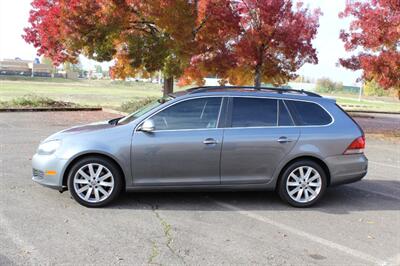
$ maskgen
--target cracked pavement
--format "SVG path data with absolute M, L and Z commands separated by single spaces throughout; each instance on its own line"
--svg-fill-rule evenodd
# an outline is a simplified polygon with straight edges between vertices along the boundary
M 399 143 L 392 140 L 377 139 L 372 135 L 367 135 L 367 156 L 370 160 L 369 173 L 362 182 L 329 189 L 321 204 L 309 209 L 298 209 L 287 206 L 272 192 L 154 193 L 125 193 L 110 207 L 99 209 L 89 209 L 81 206 L 74 201 L 68 192 L 62 193 L 41 186 L 31 181 L 31 158 L 40 140 L 54 132 L 73 125 L 115 117 L 115 115 L 102 112 L 82 112 L 76 113 L 61 112 L 57 113 L 0 113 L 0 265 L 62 264 L 69 265 L 83 264 L 158 265 L 228 264 L 309 265 L 321 264 L 328 265 L 400 265 L 400 152 Z

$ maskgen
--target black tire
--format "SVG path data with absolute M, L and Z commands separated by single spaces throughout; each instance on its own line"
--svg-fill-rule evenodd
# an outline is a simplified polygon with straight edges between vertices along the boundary
M 300 160 L 293 163 L 286 168 L 282 174 L 278 183 L 277 191 L 282 200 L 295 207 L 309 207 L 317 203 L 322 198 L 326 191 L 327 185 L 327 177 L 325 172 L 321 166 L 317 163 L 311 160 Z M 287 187 L 288 182 L 290 174 L 296 170 L 300 167 L 307 167 L 308 169 L 312 168 L 319 174 L 320 178 L 320 184 L 321 184 L 319 192 L 315 195 L 311 201 L 303 202 L 297 201 L 290 196 Z M 298 192 L 293 194 L 297 196 Z M 307 191 L 307 194 L 310 195 L 309 191 Z M 298 188 L 295 184 L 294 188 Z M 306 183 L 303 185 L 307 186 Z M 315 173 L 314 171 L 311 173 Z M 318 190 L 316 189 L 314 192 Z
M 73 165 L 70 170 L 68 174 L 68 188 L 73 198 L 80 204 L 87 207 L 103 207 L 107 205 L 116 199 L 120 195 L 122 188 L 123 183 L 122 180 L 123 176 L 121 172 L 114 162 L 104 157 L 91 156 L 89 157 L 85 157 L 80 160 Z M 98 202 L 90 202 L 85 200 L 80 197 L 75 189 L 74 182 L 74 178 L 78 171 L 83 167 L 88 164 L 92 164 L 99 165 L 103 166 L 105 170 L 109 170 L 111 172 L 113 180 L 113 187 L 107 197 L 102 200 Z M 94 184 L 93 187 L 94 190 Z M 102 195 L 105 196 L 105 194 Z

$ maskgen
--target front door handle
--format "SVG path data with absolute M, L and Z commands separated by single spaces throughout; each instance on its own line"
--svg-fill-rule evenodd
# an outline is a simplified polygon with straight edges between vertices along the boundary
M 284 137 L 280 137 L 277 141 L 277 142 L 282 143 L 286 143 L 294 141 L 293 140 L 283 136 Z
M 203 143 L 203 144 L 208 145 L 217 144 L 218 143 L 215 139 L 211 138 L 208 138 L 204 140 Z

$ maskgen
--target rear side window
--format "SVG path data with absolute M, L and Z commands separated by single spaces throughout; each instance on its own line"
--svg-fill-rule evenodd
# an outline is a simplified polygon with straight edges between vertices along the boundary
M 287 108 L 282 100 L 279 100 L 279 104 L 278 102 L 279 108 L 279 115 L 278 126 L 293 126 L 293 122 L 287 109 Z
M 305 126 L 318 126 L 330 124 L 332 121 L 331 117 L 322 107 L 315 103 L 299 101 L 285 100 L 285 102 L 290 110 L 291 114 L 295 121 L 296 125 Z
M 273 99 L 253 98 L 247 98 L 233 97 L 232 123 L 232 127 L 252 127 L 273 126 L 277 126 L 277 100 Z

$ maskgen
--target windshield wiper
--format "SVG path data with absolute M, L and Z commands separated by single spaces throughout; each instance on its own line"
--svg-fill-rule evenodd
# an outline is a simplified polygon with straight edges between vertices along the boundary
M 117 125 L 119 120 L 122 120 L 120 119 L 124 118 L 124 116 L 122 117 L 120 117 L 109 120 L 108 123 L 111 125 Z

